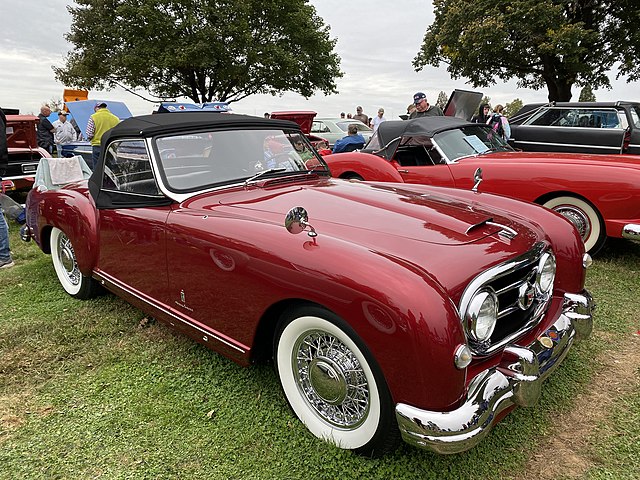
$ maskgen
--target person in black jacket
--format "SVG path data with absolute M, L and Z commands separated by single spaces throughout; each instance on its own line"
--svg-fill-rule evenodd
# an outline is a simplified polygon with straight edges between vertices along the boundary
M 40 110 L 40 114 L 38 115 L 39 121 L 37 128 L 37 140 L 38 146 L 43 148 L 51 154 L 53 153 L 55 127 L 51 123 L 48 118 L 51 113 L 50 105 L 43 105 Z
M 479 108 L 478 114 L 472 117 L 471 122 L 475 123 L 479 123 L 486 124 L 490 116 L 491 111 L 489 103 L 482 103 Z
M 6 175 L 6 171 L 8 167 L 8 150 L 6 132 L 6 117 L 4 113 L 0 107 L 0 179 Z
M 1 209 L 0 207 L 0 269 L 11 268 L 9 267 L 15 266 L 10 254 L 8 231 L 8 227 Z M 5 174 L 8 166 L 8 151 L 6 133 L 6 117 L 1 108 L 0 111 L 0 181 Z

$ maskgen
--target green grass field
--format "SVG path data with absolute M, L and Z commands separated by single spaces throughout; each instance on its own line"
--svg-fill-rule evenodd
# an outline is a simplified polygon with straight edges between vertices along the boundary
M 271 366 L 241 367 L 159 323 L 147 322 L 143 313 L 108 293 L 90 301 L 77 301 L 66 295 L 58 283 L 49 256 L 42 254 L 35 245 L 19 242 L 17 224 L 11 224 L 11 244 L 17 266 L 0 272 L 0 479 L 191 479 L 304 479 L 420 479 L 565 478 L 640 479 L 640 389 L 637 357 L 639 342 L 640 244 L 624 241 L 610 242 L 589 271 L 588 285 L 598 304 L 593 338 L 575 347 L 561 368 L 546 382 L 540 404 L 535 408 L 514 410 L 476 449 L 454 456 L 440 456 L 403 445 L 393 454 L 378 460 L 364 459 L 314 439 L 289 410 Z M 574 456 L 572 460 L 554 446 L 554 439 Z M 622 379 L 616 388 L 609 387 L 613 377 Z

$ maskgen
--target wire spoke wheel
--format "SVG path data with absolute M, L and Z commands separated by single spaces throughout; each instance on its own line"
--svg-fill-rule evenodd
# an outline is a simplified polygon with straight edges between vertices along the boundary
M 57 228 L 53 228 L 50 239 L 50 245 L 53 265 L 60 284 L 69 295 L 82 299 L 89 298 L 95 294 L 97 286 L 94 280 L 90 277 L 83 275 L 78 264 L 75 250 L 71 241 L 63 231 Z
M 353 329 L 339 317 L 319 307 L 310 306 L 290 310 L 280 320 L 274 341 L 274 363 L 285 395 L 295 414 L 315 436 L 335 444 L 341 448 L 354 450 L 358 453 L 371 456 L 379 456 L 393 449 L 397 444 L 400 437 L 390 393 L 378 365 Z
M 586 201 L 576 197 L 570 196 L 560 196 L 549 200 L 542 205 L 562 215 L 573 224 L 579 233 L 585 245 L 586 251 L 593 255 L 602 248 L 606 239 L 606 228 L 600 215 L 592 205 Z

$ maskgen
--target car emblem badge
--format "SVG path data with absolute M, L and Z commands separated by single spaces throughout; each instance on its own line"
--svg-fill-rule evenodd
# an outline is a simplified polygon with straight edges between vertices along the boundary
M 185 303 L 185 295 L 183 290 L 181 290 L 180 294 L 180 298 L 182 303 Z
M 535 296 L 535 287 L 528 282 L 521 285 L 519 289 L 518 303 L 518 307 L 522 310 L 527 310 L 532 304 L 534 300 Z

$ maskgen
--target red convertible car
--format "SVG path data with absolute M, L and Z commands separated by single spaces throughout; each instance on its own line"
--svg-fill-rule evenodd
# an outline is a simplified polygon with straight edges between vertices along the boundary
M 563 153 L 516 152 L 486 126 L 451 117 L 425 117 L 407 121 L 388 121 L 381 124 L 376 134 L 361 153 L 340 154 L 324 157 L 334 177 L 353 178 L 375 181 L 392 181 L 471 189 L 477 181 L 475 173 L 480 168 L 482 183 L 476 189 L 540 204 L 565 216 L 579 231 L 588 252 L 594 255 L 603 245 L 608 236 L 640 240 L 640 164 L 635 156 L 618 155 L 612 156 Z
M 535 405 L 544 379 L 561 364 L 574 342 L 591 332 L 593 302 L 584 285 L 589 258 L 575 229 L 567 221 L 541 207 L 489 194 L 426 186 L 355 182 L 333 179 L 320 156 L 303 159 L 297 143 L 307 141 L 297 125 L 287 121 L 200 112 L 136 117 L 125 120 L 102 137 L 102 157 L 87 180 L 72 159 L 51 159 L 41 164 L 38 183 L 27 198 L 28 220 L 22 239 L 33 239 L 50 257 L 64 291 L 80 299 L 90 298 L 98 287 L 106 288 L 153 316 L 242 365 L 273 359 L 285 396 L 297 416 L 315 436 L 373 457 L 390 451 L 402 436 L 410 444 L 442 453 L 456 453 L 475 446 L 512 407 Z

